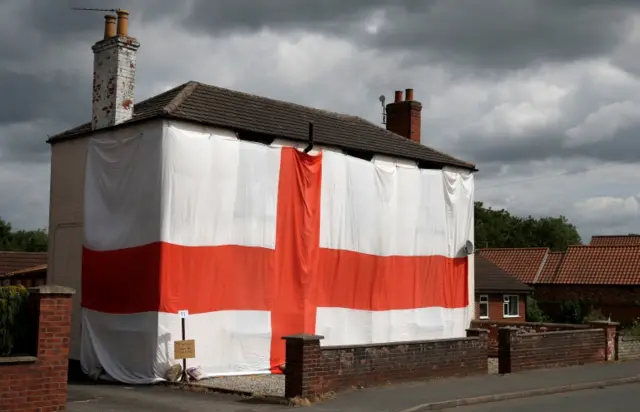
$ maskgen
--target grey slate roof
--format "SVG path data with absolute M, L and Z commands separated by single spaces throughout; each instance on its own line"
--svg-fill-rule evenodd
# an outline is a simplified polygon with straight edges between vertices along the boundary
M 199 83 L 195 82 L 188 82 L 168 91 L 135 104 L 133 118 L 122 125 L 159 117 L 182 120 L 231 129 L 240 132 L 249 132 L 307 142 L 309 122 L 314 122 L 314 142 L 320 145 L 331 146 L 363 153 L 394 156 L 426 163 L 428 167 L 454 166 L 474 170 L 474 165 L 412 141 L 389 131 L 359 117 L 340 114 Z M 51 137 L 47 142 L 52 143 L 85 136 L 91 132 L 91 124 L 87 123 Z
M 507 273 L 481 255 L 475 254 L 475 293 L 501 293 L 505 292 L 520 293 L 530 293 L 534 290 L 513 276 Z

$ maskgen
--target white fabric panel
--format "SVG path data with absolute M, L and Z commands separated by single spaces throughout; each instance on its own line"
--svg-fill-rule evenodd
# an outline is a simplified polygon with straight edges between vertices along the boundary
M 473 176 L 470 172 L 458 169 L 445 168 L 443 172 L 444 192 L 444 196 L 446 207 L 447 229 L 447 242 L 450 256 L 465 256 L 462 250 L 468 240 L 473 240 L 472 234 L 474 221 L 473 210 L 474 212 L 474 181 Z
M 465 330 L 469 327 L 468 308 L 447 309 L 436 307 L 402 310 L 379 311 L 356 310 L 347 308 L 327 307 L 317 308 L 316 334 L 326 337 L 321 341 L 321 345 L 350 345 L 423 340 L 446 339 L 464 336 Z
M 323 155 L 323 174 L 322 181 L 320 247 L 346 250 L 382 256 L 417 256 L 440 255 L 453 257 L 447 241 L 448 232 L 442 172 L 438 170 L 422 170 L 401 165 L 394 166 L 388 162 L 375 164 L 364 160 L 326 151 Z
M 181 339 L 181 321 L 177 314 L 151 312 L 132 314 L 105 314 L 83 308 L 82 315 L 83 332 L 82 337 L 81 362 L 83 370 L 91 377 L 98 378 L 101 371 L 116 380 L 125 383 L 145 384 L 161 381 L 168 368 L 177 361 L 173 359 L 173 342 Z M 265 311 L 220 311 L 189 316 L 186 321 L 186 338 L 196 340 L 196 358 L 187 360 L 187 367 L 200 365 L 207 376 L 217 376 L 253 373 L 268 373 L 270 366 L 271 324 L 270 313 Z
M 126 136 L 108 134 L 91 139 L 89 144 L 85 185 L 85 246 L 93 250 L 114 250 L 138 246 L 160 241 L 187 246 L 239 245 L 275 248 L 277 195 L 281 149 L 250 142 L 239 141 L 230 131 L 200 130 L 185 124 L 167 124 L 162 132 L 154 129 Z
M 185 125 L 169 124 L 163 144 L 162 198 L 162 239 L 171 243 L 189 246 L 239 245 L 275 248 L 276 214 L 281 149 L 250 142 L 239 141 L 229 132 L 206 133 L 188 129 Z
M 141 245 L 160 240 L 161 204 L 161 126 L 143 131 L 116 130 L 93 137 L 88 142 L 84 196 L 84 245 L 91 250 L 110 250 Z

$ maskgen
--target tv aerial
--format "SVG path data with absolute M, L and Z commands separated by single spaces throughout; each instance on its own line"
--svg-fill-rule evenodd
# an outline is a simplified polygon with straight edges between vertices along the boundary
M 379 98 L 382 108 L 382 118 L 383 116 L 382 124 L 386 124 L 386 114 L 385 103 L 386 99 L 384 95 L 380 95 Z

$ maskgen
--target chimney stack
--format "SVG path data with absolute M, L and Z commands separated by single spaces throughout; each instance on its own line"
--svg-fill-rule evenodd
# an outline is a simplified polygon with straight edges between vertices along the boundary
M 140 45 L 136 39 L 128 36 L 128 22 L 129 12 L 125 10 L 117 10 L 117 24 L 115 15 L 105 15 L 104 38 L 96 43 L 92 48 L 94 55 L 93 90 L 92 109 L 92 129 L 95 130 L 120 124 L 132 118 L 134 105 L 135 85 L 136 54 Z
M 386 128 L 390 131 L 405 137 L 420 144 L 421 128 L 421 114 L 422 106 L 420 102 L 414 100 L 414 90 L 408 87 L 405 91 L 405 98 L 403 101 L 403 93 L 401 90 L 395 91 L 395 97 L 394 102 L 386 105 Z

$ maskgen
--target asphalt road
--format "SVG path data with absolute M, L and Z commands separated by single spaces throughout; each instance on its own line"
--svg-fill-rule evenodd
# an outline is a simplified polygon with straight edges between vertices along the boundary
M 640 384 L 629 384 L 585 391 L 580 391 L 561 394 L 528 398 L 516 400 L 456 408 L 447 410 L 458 412 L 538 412 L 542 411 L 551 412 L 579 411 L 584 412 L 626 412 L 637 410 L 640 403 Z
M 257 400 L 232 395 L 193 393 L 162 386 L 140 386 L 130 387 L 119 385 L 96 385 L 70 384 L 69 388 L 67 408 L 67 412 L 180 412 L 205 411 L 228 412 L 263 412 L 282 411 L 286 410 L 288 406 L 264 404 Z

